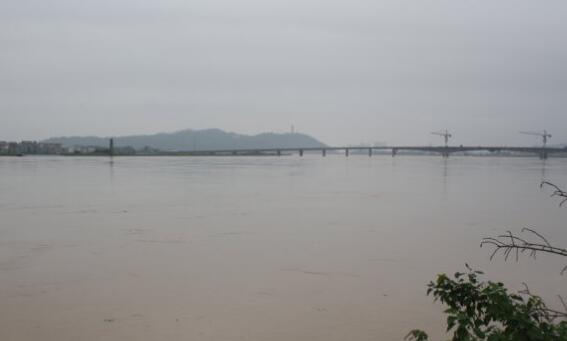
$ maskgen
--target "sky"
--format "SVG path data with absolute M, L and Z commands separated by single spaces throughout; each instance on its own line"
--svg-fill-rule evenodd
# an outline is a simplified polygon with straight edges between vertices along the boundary
M 567 1 L 555 0 L 219 0 L 0 0 L 0 140 L 41 139 L 56 136 L 85 135 L 116 136 L 193 129 L 218 128 L 239 133 L 288 132 L 293 124 L 296 131 L 311 135 L 330 145 L 384 143 L 400 145 L 442 143 L 442 138 L 429 133 L 447 128 L 454 136 L 450 143 L 470 145 L 532 145 L 540 142 L 537 137 L 522 135 L 518 131 L 547 129 L 553 136 L 550 143 L 567 143 Z

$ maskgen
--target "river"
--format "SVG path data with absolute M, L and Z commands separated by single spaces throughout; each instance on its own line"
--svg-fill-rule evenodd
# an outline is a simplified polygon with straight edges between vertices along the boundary
M 559 208 L 550 188 L 539 189 L 539 183 L 545 179 L 567 188 L 567 159 L 475 157 L 363 156 L 316 155 L 271 157 L 122 157 L 42 157 L 0 158 L 0 340 L 54 340 L 145 340 L 278 341 L 401 340 L 412 328 L 424 328 L 434 340 L 443 337 L 443 307 L 425 295 L 426 285 L 437 273 L 463 271 L 465 262 L 486 272 L 488 277 L 520 290 L 523 280 L 555 306 L 557 294 L 567 295 L 567 275 L 560 276 L 563 260 L 542 256 L 535 260 L 523 257 L 518 262 L 498 257 L 489 261 L 491 249 L 479 247 L 480 239 L 510 230 L 519 233 L 522 227 L 535 228 L 558 246 L 567 246 L 567 207 Z

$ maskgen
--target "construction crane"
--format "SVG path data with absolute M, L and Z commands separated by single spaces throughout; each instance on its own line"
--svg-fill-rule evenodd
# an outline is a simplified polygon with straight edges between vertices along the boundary
M 448 131 L 446 128 L 445 131 L 437 132 L 431 132 L 431 134 L 435 135 L 442 136 L 444 137 L 445 145 L 445 147 L 448 147 L 448 142 L 450 137 L 451 138 L 452 136 Z
M 545 129 L 543 132 L 524 131 L 522 131 L 519 133 L 527 135 L 538 136 L 542 137 L 543 141 L 543 148 L 545 148 L 547 143 L 548 139 L 552 137 L 551 133 L 550 135 Z

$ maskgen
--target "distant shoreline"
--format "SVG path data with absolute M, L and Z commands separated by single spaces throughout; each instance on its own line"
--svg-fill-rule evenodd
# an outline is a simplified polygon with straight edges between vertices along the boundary
M 282 153 L 279 155 L 276 153 L 267 153 L 263 152 L 257 153 L 213 153 L 173 152 L 169 153 L 135 154 L 114 155 L 102 154 L 26 154 L 16 155 L 0 154 L 0 157 L 6 157 L 10 158 L 21 157 L 47 157 L 51 156 L 66 157 L 103 157 L 107 158 L 112 157 L 120 158 L 131 157 L 256 157 L 260 156 L 265 157 L 280 157 L 297 155 L 299 153 Z M 452 154 L 449 158 L 454 157 L 468 157 L 491 158 L 537 158 L 537 155 L 501 155 L 490 154 L 468 155 L 464 154 L 456 155 Z M 416 156 L 443 157 L 438 154 L 431 154 L 405 153 L 399 154 L 395 157 Z M 567 158 L 567 153 L 565 154 L 554 154 L 548 158 Z M 391 156 L 391 153 L 375 152 L 372 156 Z M 345 157 L 343 153 L 330 151 L 326 154 Z M 351 153 L 350 156 L 361 157 L 359 156 L 368 157 L 366 153 Z M 322 157 L 320 153 L 316 152 L 305 152 L 305 154 L 310 156 L 315 155 Z

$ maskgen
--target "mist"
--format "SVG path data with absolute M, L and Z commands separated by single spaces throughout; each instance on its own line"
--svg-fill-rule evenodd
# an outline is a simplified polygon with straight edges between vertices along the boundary
M 560 1 L 362 1 L 174 1 L 115 1 L 26 0 L 0 2 L 0 140 L 40 139 L 55 136 L 84 135 L 115 136 L 192 129 L 217 128 L 247 134 L 290 131 L 290 125 L 331 145 L 362 143 L 417 144 L 440 143 L 429 131 L 448 128 L 454 135 L 454 144 L 489 144 L 528 145 L 540 143 L 536 138 L 518 134 L 518 130 L 549 130 L 553 135 L 552 143 L 567 143 L 567 97 L 567 44 L 567 3 Z

